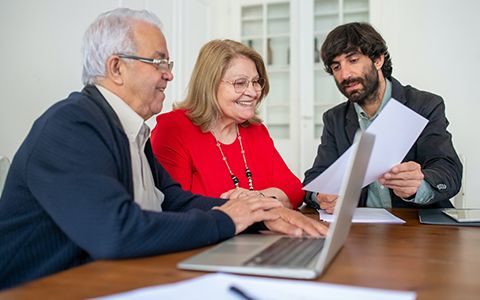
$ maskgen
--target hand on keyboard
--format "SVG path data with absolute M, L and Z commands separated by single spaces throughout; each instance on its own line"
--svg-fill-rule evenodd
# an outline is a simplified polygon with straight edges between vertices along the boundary
M 271 230 L 291 235 L 300 236 L 305 232 L 309 235 L 314 236 L 326 235 L 328 231 L 328 227 L 320 223 L 320 222 L 307 217 L 300 213 L 301 212 L 291 210 L 284 207 L 280 207 L 269 210 L 277 214 L 281 217 L 275 220 L 270 220 L 264 221 L 264 224 Z

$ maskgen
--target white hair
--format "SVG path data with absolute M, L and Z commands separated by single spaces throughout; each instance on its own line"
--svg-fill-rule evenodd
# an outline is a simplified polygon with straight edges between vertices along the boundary
M 134 10 L 126 8 L 118 8 L 116 9 L 99 15 L 95 21 L 90 25 L 85 34 L 83 39 L 81 51 L 83 64 L 82 80 L 84 85 L 95 84 L 99 77 L 106 77 L 106 64 L 109 57 L 115 54 L 121 54 L 136 55 L 136 46 L 133 40 L 133 29 L 138 21 L 155 25 L 161 30 L 162 24 L 156 15 L 151 12 L 144 10 Z

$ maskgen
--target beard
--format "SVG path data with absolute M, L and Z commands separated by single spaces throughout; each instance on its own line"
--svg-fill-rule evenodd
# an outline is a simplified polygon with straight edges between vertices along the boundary
M 372 102 L 376 101 L 376 96 L 378 92 L 379 82 L 379 76 L 374 64 L 373 65 L 373 61 L 371 67 L 365 72 L 362 77 L 351 78 L 344 80 L 340 83 L 336 80 L 335 81 L 336 84 L 341 93 L 351 102 L 355 102 L 362 106 L 368 102 Z M 347 92 L 347 86 L 353 83 L 361 84 L 362 88 L 355 89 Z

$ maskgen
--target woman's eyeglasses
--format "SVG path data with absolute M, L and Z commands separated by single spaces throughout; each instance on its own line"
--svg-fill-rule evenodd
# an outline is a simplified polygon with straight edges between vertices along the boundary
M 248 87 L 249 85 L 252 81 L 252 85 L 256 92 L 261 92 L 264 87 L 266 82 L 265 79 L 261 78 L 255 79 L 251 81 L 245 78 L 240 78 L 242 79 L 236 79 L 236 80 L 232 82 L 224 80 L 221 80 L 224 82 L 233 85 L 235 92 L 240 94 L 244 92 Z

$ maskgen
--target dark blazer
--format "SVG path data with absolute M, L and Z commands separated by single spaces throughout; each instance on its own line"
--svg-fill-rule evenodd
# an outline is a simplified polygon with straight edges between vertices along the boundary
M 145 149 L 156 186 L 165 196 L 161 213 L 141 210 L 133 200 L 133 185 L 129 142 L 117 116 L 95 86 L 86 86 L 82 93 L 74 92 L 68 98 L 53 105 L 35 122 L 30 132 L 13 159 L 0 200 L 0 289 L 12 286 L 99 259 L 121 259 L 147 256 L 187 250 L 213 244 L 233 236 L 235 232 L 233 221 L 220 210 L 209 210 L 214 206 L 222 205 L 226 200 L 199 196 L 183 190 L 170 176 L 157 161 L 148 142 Z
M 419 205 L 404 201 L 390 190 L 392 201 L 392 207 L 420 207 L 424 208 L 447 207 L 452 207 L 449 199 L 458 193 L 461 186 L 462 172 L 462 165 L 456 153 L 451 140 L 451 134 L 447 131 L 448 121 L 445 116 L 445 107 L 443 99 L 439 96 L 428 92 L 418 90 L 410 86 L 402 86 L 397 80 L 392 77 L 392 97 L 429 120 L 428 124 L 402 162 L 414 161 L 420 164 L 424 175 L 424 180 L 431 185 L 434 193 L 433 199 L 425 205 Z M 305 172 L 304 186 L 325 170 L 351 146 L 355 133 L 359 128 L 358 117 L 352 102 L 346 101 L 327 111 L 323 117 L 324 126 L 320 144 L 318 148 L 317 155 L 312 168 Z M 358 206 L 365 206 L 368 190 L 366 186 L 362 191 Z M 305 202 L 311 207 L 319 208 L 317 203 L 311 201 L 311 192 L 307 192 Z

